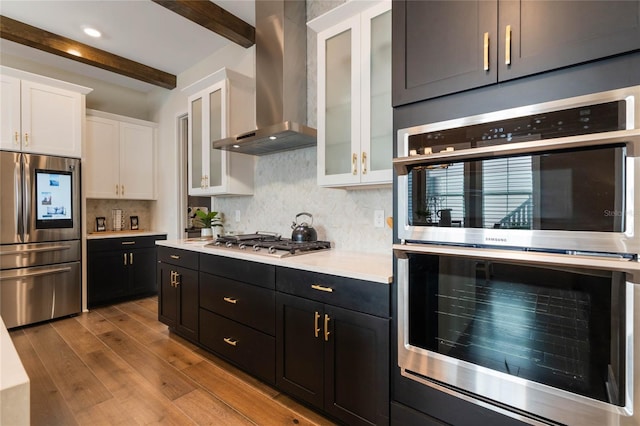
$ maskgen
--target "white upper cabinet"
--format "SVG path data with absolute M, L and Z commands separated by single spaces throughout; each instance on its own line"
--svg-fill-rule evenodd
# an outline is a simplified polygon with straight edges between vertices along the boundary
M 392 183 L 392 157 L 393 135 L 391 96 L 391 1 L 356 1 L 352 0 L 309 22 L 308 26 L 317 32 L 318 60 L 318 185 L 330 187 L 352 187 Z
M 226 69 L 223 69 L 184 89 L 189 94 L 188 101 L 188 155 L 189 159 L 188 172 L 189 195 L 200 196 L 225 195 L 253 195 L 254 179 L 255 157 L 248 155 L 212 149 L 212 142 L 244 132 L 255 128 L 255 98 L 253 81 L 248 77 Z
M 86 118 L 87 132 L 87 140 L 83 173 L 85 177 L 86 194 L 87 198 L 152 200 L 156 198 L 156 123 L 90 110 Z
M 90 89 L 27 73 L 2 67 L 0 77 L 0 97 L 1 101 L 0 124 L 0 149 L 72 157 L 82 157 L 82 127 L 85 105 L 85 95 Z

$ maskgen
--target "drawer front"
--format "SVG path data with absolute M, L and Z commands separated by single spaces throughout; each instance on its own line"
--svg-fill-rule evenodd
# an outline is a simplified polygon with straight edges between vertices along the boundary
M 122 249 L 125 250 L 129 250 L 135 248 L 140 248 L 155 247 L 155 242 L 159 240 L 166 240 L 166 235 L 152 235 L 150 236 L 129 237 L 117 238 L 91 239 L 87 241 L 87 247 L 89 251 L 116 250 Z
M 278 267 L 276 271 L 276 285 L 278 291 L 294 295 L 340 307 L 386 318 L 390 316 L 390 285 L 367 281 L 288 268 Z
M 161 262 L 196 270 L 198 269 L 199 254 L 195 252 L 167 247 L 159 246 L 157 249 L 157 260 Z
M 275 289 L 275 266 L 261 263 L 213 255 L 201 254 L 200 263 L 200 270 L 204 272 L 263 287 Z
M 200 306 L 218 314 L 234 320 L 271 335 L 275 335 L 275 291 L 201 272 L 200 277 Z
M 200 308 L 200 343 L 250 373 L 271 384 L 275 384 L 275 338 Z

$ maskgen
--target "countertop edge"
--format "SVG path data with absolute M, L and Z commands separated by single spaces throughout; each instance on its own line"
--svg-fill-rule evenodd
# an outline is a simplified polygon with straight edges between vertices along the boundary
M 118 238 L 126 238 L 146 236 L 163 235 L 168 235 L 168 232 L 144 231 L 133 231 L 127 230 L 125 231 L 116 231 L 96 232 L 88 233 L 86 237 L 88 241 L 89 240 L 97 239 Z
M 23 424 L 28 425 L 30 417 L 30 381 L 9 334 L 1 317 L 0 320 L 0 405 L 2 408 L 0 411 L 0 424 Z
M 263 255 L 204 246 L 212 240 L 188 239 L 184 240 L 166 240 L 156 241 L 156 245 L 239 259 L 278 266 L 357 279 L 390 285 L 393 281 L 393 256 L 391 250 L 388 255 L 383 253 L 363 253 L 334 249 L 283 258 L 276 258 Z

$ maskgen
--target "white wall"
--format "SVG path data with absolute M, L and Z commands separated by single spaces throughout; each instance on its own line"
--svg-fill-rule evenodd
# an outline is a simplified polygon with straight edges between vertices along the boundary
M 187 185 L 181 181 L 179 170 L 179 160 L 181 156 L 178 140 L 177 118 L 187 112 L 187 96 L 182 90 L 188 86 L 224 67 L 237 71 L 253 78 L 255 71 L 255 47 L 246 49 L 234 44 L 228 46 L 177 76 L 177 88 L 170 91 L 159 89 L 154 90 L 150 95 L 150 101 L 155 107 L 151 120 L 159 123 L 158 134 L 158 154 L 157 158 L 158 172 L 158 199 L 153 208 L 153 228 L 168 232 L 168 239 L 180 238 L 186 224 L 179 223 L 179 185 Z

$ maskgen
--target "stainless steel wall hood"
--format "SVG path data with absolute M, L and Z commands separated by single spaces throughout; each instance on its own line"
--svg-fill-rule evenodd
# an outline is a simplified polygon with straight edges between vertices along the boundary
M 306 1 L 268 0 L 255 0 L 256 16 L 256 130 L 213 142 L 213 148 L 255 155 L 262 155 L 316 145 L 317 130 L 305 125 L 306 121 Z

